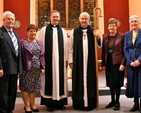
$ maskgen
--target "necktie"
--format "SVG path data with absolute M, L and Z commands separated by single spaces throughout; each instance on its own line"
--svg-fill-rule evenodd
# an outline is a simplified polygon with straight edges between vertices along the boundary
M 9 30 L 11 31 L 9 31 L 12 42 L 15 49 L 16 55 L 17 57 L 18 55 L 18 44 L 17 39 L 13 32 L 14 31 Z

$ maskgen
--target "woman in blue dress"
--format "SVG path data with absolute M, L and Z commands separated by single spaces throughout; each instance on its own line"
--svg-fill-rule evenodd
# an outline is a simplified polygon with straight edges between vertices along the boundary
M 141 98 L 141 64 L 140 66 L 141 58 L 141 29 L 139 27 L 140 20 L 138 16 L 136 15 L 132 15 L 129 20 L 132 30 L 125 33 L 124 50 L 125 55 L 126 59 L 127 71 L 127 83 L 126 96 L 129 98 L 134 98 L 134 104 L 132 108 L 131 107 L 130 111 L 133 112 L 137 110 L 140 110 L 141 113 L 141 102 L 139 106 L 139 98 Z

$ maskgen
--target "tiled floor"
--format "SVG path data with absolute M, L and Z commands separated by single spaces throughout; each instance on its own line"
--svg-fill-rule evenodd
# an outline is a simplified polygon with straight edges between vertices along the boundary
M 68 105 L 66 107 L 67 109 L 63 111 L 62 110 L 58 110 L 52 111 L 55 113 L 62 113 L 60 112 L 69 113 L 130 113 L 129 109 L 133 106 L 133 99 L 126 98 L 126 97 L 123 92 L 120 99 L 121 109 L 118 111 L 114 111 L 113 108 L 107 109 L 105 109 L 105 106 L 109 103 L 111 99 L 109 95 L 106 91 L 110 91 L 108 89 L 108 87 L 106 87 L 105 77 L 104 72 L 99 72 L 98 82 L 99 84 L 99 90 L 105 92 L 106 92 L 106 96 L 105 94 L 101 96 L 100 94 L 99 99 L 99 107 L 96 109 L 92 111 L 87 112 L 85 111 L 77 111 L 72 108 L 72 102 L 71 97 L 68 97 Z M 19 97 L 18 96 L 16 100 L 16 104 L 15 108 L 14 113 L 24 113 L 23 107 L 24 107 L 22 99 Z M 39 107 L 40 111 L 39 113 L 50 113 L 47 111 L 45 106 L 40 105 L 40 97 L 36 97 L 36 105 L 38 109 Z M 67 82 L 70 84 L 68 88 L 69 88 L 70 91 L 71 89 L 71 81 Z M 122 90 L 125 90 L 124 86 L 123 88 L 122 86 Z M 135 113 L 139 113 L 139 111 L 135 111 L 137 112 L 133 112 Z M 126 83 L 126 78 L 124 79 L 125 83 Z
M 105 106 L 109 103 L 110 99 L 110 96 L 99 96 L 99 108 L 96 109 L 92 111 L 87 112 L 85 111 L 77 111 L 72 108 L 72 102 L 71 97 L 68 97 L 68 105 L 66 107 L 67 109 L 63 111 L 64 110 L 55 110 L 54 113 L 62 113 L 60 112 L 69 113 L 130 113 L 129 109 L 132 107 L 133 103 L 133 99 L 126 98 L 123 94 L 120 99 L 121 109 L 118 111 L 114 111 L 113 108 L 105 109 Z M 16 105 L 14 113 L 24 113 L 23 106 L 24 108 L 23 102 L 21 98 L 17 98 L 16 103 Z M 40 97 L 36 97 L 36 105 L 38 109 L 39 107 L 40 112 L 38 113 L 51 113 L 47 111 L 45 106 L 40 105 Z M 139 111 L 135 112 L 133 113 L 139 113 Z

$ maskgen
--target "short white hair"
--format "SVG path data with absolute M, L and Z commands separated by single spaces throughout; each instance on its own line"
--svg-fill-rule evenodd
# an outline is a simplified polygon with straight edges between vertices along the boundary
M 5 11 L 2 16 L 2 19 L 5 19 L 7 15 L 11 15 L 14 16 L 15 19 L 15 14 L 10 11 Z
M 90 17 L 89 13 L 85 12 L 82 12 L 81 14 L 80 12 L 79 19 L 82 18 L 80 17 L 85 15 L 88 16 L 88 19 L 90 19 Z
M 136 21 L 140 22 L 140 20 L 139 16 L 135 15 L 131 15 L 133 16 L 130 16 L 129 21 L 130 22 L 133 20 L 138 20 Z

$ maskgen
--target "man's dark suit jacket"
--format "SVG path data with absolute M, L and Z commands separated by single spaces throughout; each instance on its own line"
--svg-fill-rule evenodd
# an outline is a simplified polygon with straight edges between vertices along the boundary
M 124 34 L 119 32 L 118 32 L 114 47 L 114 53 L 112 54 L 112 58 L 113 64 L 118 64 L 125 65 L 125 58 L 123 50 L 124 42 Z M 107 55 L 106 46 L 108 42 L 108 38 L 109 34 L 105 34 L 103 38 L 102 54 L 102 66 L 106 66 L 107 64 Z
M 19 48 L 18 51 L 19 49 L 19 53 L 17 57 L 15 51 L 13 44 L 12 45 L 12 41 L 11 38 L 6 29 L 3 25 L 0 29 L 0 69 L 3 69 L 5 75 L 6 74 L 17 74 L 19 71 L 21 74 L 22 70 L 22 63 L 21 52 L 21 48 L 18 35 L 17 33 L 13 31 L 17 39 Z

